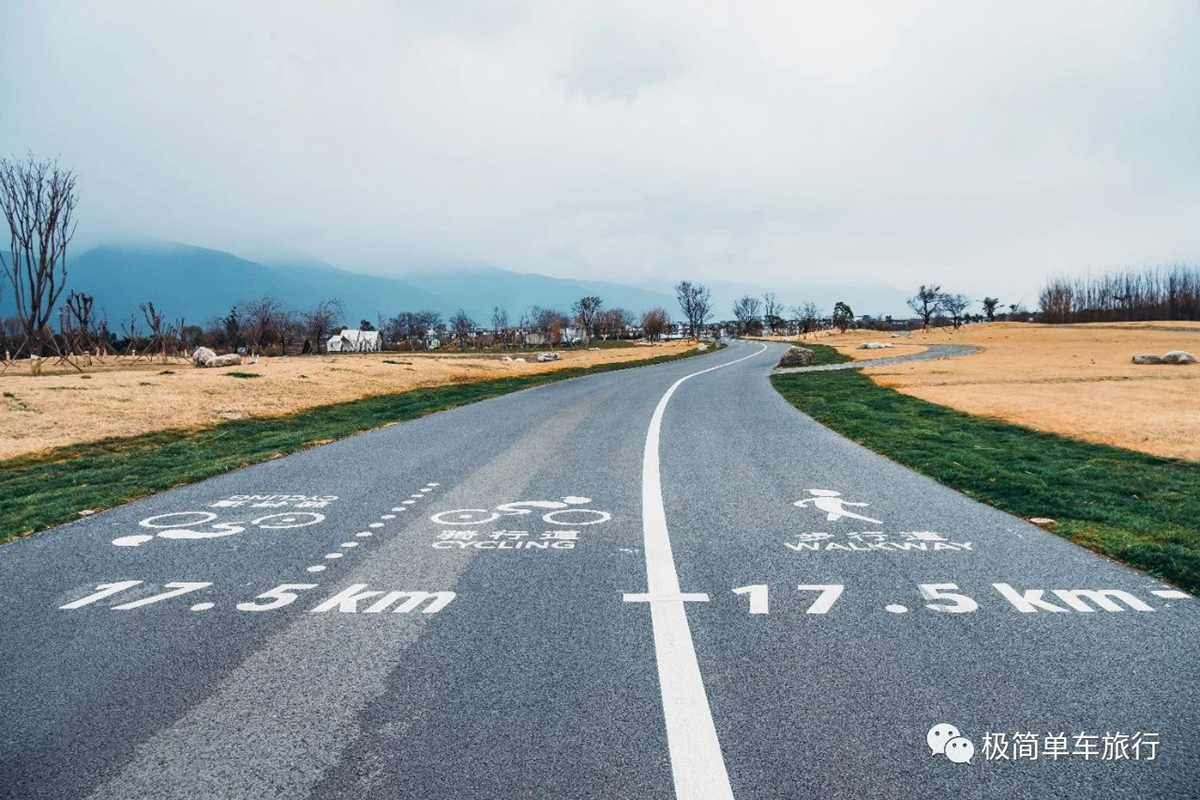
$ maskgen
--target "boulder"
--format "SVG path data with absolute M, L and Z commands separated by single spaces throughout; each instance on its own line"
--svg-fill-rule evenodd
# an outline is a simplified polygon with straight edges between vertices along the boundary
M 193 364 L 197 367 L 205 367 L 213 359 L 217 357 L 215 351 L 205 347 L 197 347 L 193 352 L 191 356 Z
M 702 352 L 706 352 L 709 346 L 705 343 L 701 343 L 697 345 L 697 351 Z
M 1180 350 L 1176 350 L 1165 353 L 1161 361 L 1170 364 L 1189 364 L 1198 362 L 1196 356 L 1189 352 Z
M 788 349 L 781 358 L 778 364 L 779 367 L 804 367 L 811 366 L 814 355 L 813 351 L 797 346 L 793 346 Z
M 543 352 L 538 354 L 537 361 L 542 362 L 556 361 L 561 359 L 561 354 L 557 352 Z
M 239 365 L 242 364 L 242 356 L 236 353 L 216 356 L 208 361 L 204 366 L 209 367 L 216 368 Z
M 522 357 L 517 357 L 513 359 L 513 363 L 527 363 L 526 359 Z
M 892 348 L 893 344 L 892 343 L 872 342 L 865 342 L 860 344 L 857 349 L 865 349 L 870 350 Z
M 1133 356 L 1132 361 L 1135 364 L 1159 364 L 1163 363 L 1163 359 L 1159 356 L 1155 354 L 1140 354 Z

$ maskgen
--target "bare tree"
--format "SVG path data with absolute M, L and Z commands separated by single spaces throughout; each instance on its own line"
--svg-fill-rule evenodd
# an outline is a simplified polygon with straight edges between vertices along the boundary
M 585 341 L 591 339 L 595 334 L 595 319 L 603 303 L 602 299 L 597 296 L 586 296 L 575 302 L 572 307 L 572 311 L 578 320 L 580 325 L 583 329 Z
M 690 337 L 695 338 L 699 337 L 705 323 L 711 314 L 711 294 L 708 287 L 686 281 L 682 281 L 674 286 L 679 304 L 687 323 Z
M 440 313 L 435 311 L 422 311 L 415 314 L 413 320 L 415 326 L 413 332 L 417 339 L 419 339 L 424 348 L 425 341 L 430 334 L 436 334 L 441 338 L 445 331 L 445 326 Z
M 633 317 L 631 313 L 623 308 L 601 310 L 596 317 L 595 326 L 597 335 L 606 340 L 620 338 L 625 335 L 627 328 L 633 324 Z
M 567 326 L 569 320 L 561 313 L 552 309 L 533 306 L 529 313 L 533 326 L 539 334 L 545 337 L 547 342 L 552 348 L 561 342 L 563 329 Z
M 272 342 L 277 336 L 276 324 L 280 307 L 279 303 L 268 295 L 263 295 L 261 298 L 243 303 L 240 309 L 245 331 L 251 350 L 251 354 L 256 357 L 262 353 Z
M 151 338 L 146 348 L 146 354 L 149 359 L 153 353 L 157 353 L 162 363 L 166 363 L 167 349 L 166 338 L 164 334 L 163 325 L 164 314 L 156 308 L 152 302 L 145 302 L 139 306 L 145 320 L 151 331 Z
M 6 369 L 9 361 L 13 358 L 13 354 L 18 346 L 23 329 L 20 319 L 14 315 L 4 318 L 0 325 L 0 344 Z
M 775 293 L 768 292 L 763 294 L 763 320 L 770 334 L 774 334 L 779 326 L 783 321 L 780 316 L 784 309 L 783 304 L 777 301 Z
M 1168 320 L 1200 320 L 1200 267 L 1183 265 L 1138 270 L 1127 270 L 1086 277 L 1057 276 L 1047 281 L 1039 295 L 1039 321 L 1051 323 L 1078 322 Z M 1028 313 L 1015 304 L 1010 317 L 1027 318 Z
M 743 335 L 753 335 L 757 333 L 761 333 L 762 325 L 759 315 L 761 305 L 759 299 L 750 295 L 745 295 L 734 303 L 733 312 L 738 322 L 739 333 Z
M 45 339 L 55 348 L 53 336 L 47 336 L 47 326 L 66 283 L 66 251 L 75 231 L 74 211 L 78 200 L 73 172 L 59 167 L 57 161 L 36 162 L 31 153 L 24 161 L 0 159 L 0 206 L 10 231 L 9 259 L 0 256 L 0 264 L 13 290 L 15 308 L 25 336 L 25 345 L 31 357 L 31 372 L 40 374 L 42 349 Z
M 641 320 L 641 327 L 644 335 L 651 340 L 655 340 L 660 339 L 667 329 L 669 324 L 669 318 L 668 313 L 665 309 L 659 308 L 652 308 L 644 313 Z
M 940 295 L 939 300 L 939 306 L 947 312 L 951 317 L 954 328 L 959 328 L 962 322 L 963 314 L 971 301 L 969 297 L 963 294 L 955 294 L 945 293 Z
M 459 309 L 452 317 L 450 321 L 450 329 L 452 337 L 458 344 L 460 351 L 465 350 L 468 342 L 472 337 L 472 334 L 476 326 L 474 321 L 467 315 L 463 309 Z
M 311 348 L 320 354 L 325 352 L 328 336 L 333 327 L 344 315 L 340 300 L 335 299 L 319 302 L 311 308 L 301 313 L 301 319 L 304 326 L 306 335 L 312 337 L 312 343 Z
M 293 343 L 304 336 L 305 326 L 299 313 L 287 306 L 281 304 L 276 313 L 274 323 L 281 349 L 281 355 L 285 356 L 289 354 Z
M 800 326 L 800 334 L 805 335 L 811 332 L 815 331 L 823 312 L 815 303 L 807 302 L 793 309 Z
M 92 295 L 70 291 L 62 311 L 66 323 L 61 326 L 67 356 L 78 351 L 83 353 L 87 363 L 91 364 L 91 355 L 94 348 L 93 341 L 94 322 L 92 318 L 94 303 L 94 299 Z M 100 356 L 97 348 L 96 355 Z
M 928 329 L 932 318 L 940 309 L 943 296 L 941 292 L 941 286 L 934 284 L 920 286 L 917 294 L 907 301 L 909 306 L 922 320 L 924 329 Z
M 496 342 L 502 346 L 507 347 L 508 341 L 508 333 L 509 323 L 507 311 L 499 306 L 494 306 L 492 316 L 492 329 Z
M 404 339 L 409 349 L 414 350 L 419 346 L 423 349 L 429 334 L 443 327 L 440 313 L 432 311 L 422 311 L 420 312 L 401 312 L 387 322 L 387 328 L 392 336 L 396 339 Z

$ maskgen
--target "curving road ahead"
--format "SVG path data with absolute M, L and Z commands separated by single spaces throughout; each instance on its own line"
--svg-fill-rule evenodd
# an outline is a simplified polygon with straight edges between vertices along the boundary
M 923 478 L 832 433 L 786 404 L 766 379 L 783 346 L 743 343 L 701 358 L 553 384 L 384 429 L 187 486 L 0 547 L 0 683 L 0 797 L 756 798 L 853 797 L 1193 797 L 1200 782 L 1195 655 L 1200 649 L 1200 611 L 1186 595 Z

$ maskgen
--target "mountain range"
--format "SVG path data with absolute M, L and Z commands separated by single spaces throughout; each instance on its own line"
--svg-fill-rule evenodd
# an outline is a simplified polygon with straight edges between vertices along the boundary
M 610 282 L 567 279 L 511 271 L 484 264 L 452 264 L 407 274 L 398 278 L 350 272 L 314 259 L 297 257 L 280 260 L 249 260 L 224 251 L 171 242 L 101 244 L 68 259 L 67 289 L 92 294 L 113 328 L 149 300 L 170 319 L 182 318 L 191 325 L 224 315 L 237 303 L 267 295 L 294 308 L 306 308 L 324 300 L 339 299 L 348 324 L 391 316 L 401 311 L 433 310 L 448 316 L 460 308 L 479 323 L 488 324 L 495 306 L 506 309 L 512 322 L 534 305 L 568 311 L 572 303 L 585 295 L 601 296 L 606 307 L 623 307 L 636 314 L 659 305 L 677 317 L 678 311 L 670 284 L 639 286 Z M 830 310 L 835 299 L 862 297 L 863 288 L 777 287 L 780 299 L 789 303 L 812 300 Z M 713 284 L 714 318 L 729 318 L 733 298 L 743 293 L 760 294 L 764 288 L 750 283 L 720 282 Z M 870 313 L 886 309 L 889 314 L 903 307 L 903 295 L 895 290 L 872 290 L 871 305 L 880 305 L 879 309 L 864 307 L 855 311 Z M 0 316 L 13 314 L 11 290 L 0 295 Z

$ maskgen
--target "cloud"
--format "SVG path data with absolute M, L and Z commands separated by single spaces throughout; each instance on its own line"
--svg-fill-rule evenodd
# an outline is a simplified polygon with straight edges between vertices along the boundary
M 1200 217 L 1200 95 L 1195 90 L 1200 7 L 1192 3 L 788 3 L 680 2 L 583 5 L 515 0 L 504 3 L 160 3 L 113 0 L 102 5 L 50 1 L 8 6 L 0 37 L 0 152 L 59 154 L 80 173 L 83 238 L 139 233 L 227 248 L 272 241 L 348 267 L 389 273 L 428 260 L 474 260 L 557 275 L 635 281 L 678 278 L 911 285 L 931 281 L 976 295 L 1032 298 L 1045 273 L 1200 259 L 1195 220 Z

